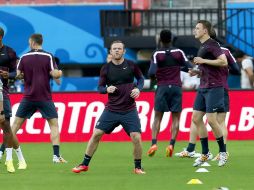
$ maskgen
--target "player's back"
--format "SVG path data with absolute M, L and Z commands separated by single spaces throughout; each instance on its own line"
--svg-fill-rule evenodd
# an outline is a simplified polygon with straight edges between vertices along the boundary
M 153 63 L 157 65 L 156 77 L 158 82 L 158 85 L 174 85 L 181 86 L 180 71 L 182 66 L 184 66 L 184 63 L 188 61 L 185 55 L 182 50 L 175 48 L 171 47 L 173 48 L 163 48 L 156 50 L 153 54 Z
M 38 101 L 51 100 L 50 85 L 49 83 L 50 79 L 50 71 L 54 69 L 54 61 L 52 55 L 42 50 L 33 50 L 23 55 L 18 65 L 18 70 L 19 70 L 24 73 L 24 82 L 25 86 L 24 93 L 24 98 L 26 98 L 32 101 Z
M 229 68 L 230 68 L 236 72 L 239 72 L 239 68 L 237 64 L 235 59 L 231 53 L 230 50 L 224 47 L 221 47 L 221 48 L 227 59 L 228 65 L 228 67 L 221 67 L 222 77 L 223 83 L 223 87 L 227 89 L 229 88 L 227 80 L 228 78 L 229 72 Z

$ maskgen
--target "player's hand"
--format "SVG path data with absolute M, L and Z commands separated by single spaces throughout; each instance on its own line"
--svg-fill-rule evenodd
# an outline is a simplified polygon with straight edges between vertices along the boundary
M 135 99 L 139 97 L 140 93 L 139 89 L 138 88 L 134 88 L 131 92 L 130 96 Z
M 206 63 L 205 62 L 203 58 L 199 57 L 194 57 L 193 62 L 193 63 L 197 65 L 202 64 Z
M 55 69 L 51 71 L 50 70 L 50 75 L 55 79 L 57 79 L 61 77 L 63 73 L 62 72 L 61 70 Z
M 58 79 L 63 76 L 62 75 L 62 73 L 63 75 L 62 70 L 55 70 L 55 77 L 53 78 Z
M 62 78 L 63 73 L 62 70 L 58 70 L 59 79 L 61 76 Z
M 16 80 L 17 79 L 21 80 L 24 79 L 24 73 L 20 73 L 20 74 L 16 76 Z
M 0 113 L 0 123 L 4 122 L 5 120 L 5 115 L 1 115 Z
M 9 72 L 7 71 L 0 70 L 0 74 L 4 79 L 8 79 L 9 77 Z
M 113 86 L 109 86 L 108 88 L 107 86 L 107 93 L 114 93 L 116 91 L 117 87 Z
M 200 70 L 197 69 L 189 68 L 189 71 L 188 72 L 190 76 L 193 76 L 200 75 Z

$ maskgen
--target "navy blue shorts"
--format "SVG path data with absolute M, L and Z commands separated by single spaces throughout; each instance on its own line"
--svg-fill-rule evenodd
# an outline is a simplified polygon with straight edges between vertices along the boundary
M 201 111 L 207 113 L 224 112 L 225 107 L 224 106 L 224 88 L 222 87 L 218 87 L 216 88 L 210 88 L 198 89 L 194 105 L 194 110 L 199 111 Z
M 9 118 L 12 117 L 12 112 L 10 100 L 9 98 L 4 97 L 3 100 L 3 108 L 4 110 L 5 118 Z
M 22 118 L 29 118 L 37 111 L 39 111 L 42 115 L 43 118 L 48 119 L 58 118 L 58 116 L 54 103 L 51 101 L 29 101 L 25 99 L 23 99 L 20 104 L 16 113 L 16 116 Z
M 141 133 L 141 126 L 140 121 L 137 110 L 133 110 L 126 112 L 123 113 L 119 112 L 115 112 L 108 110 L 105 109 L 97 122 L 95 128 L 99 129 L 105 132 L 106 134 L 110 134 L 117 126 L 122 125 L 123 128 L 128 135 L 130 135 L 131 132 L 137 132 Z
M 224 111 L 222 112 L 229 112 L 229 97 L 228 90 L 226 89 L 224 89 Z
M 182 88 L 178 86 L 172 85 L 164 85 L 162 86 L 158 86 L 157 90 L 156 88 L 155 101 L 155 108 L 154 106 L 155 111 L 164 112 L 169 112 L 167 111 L 176 112 L 181 112 L 182 110 Z

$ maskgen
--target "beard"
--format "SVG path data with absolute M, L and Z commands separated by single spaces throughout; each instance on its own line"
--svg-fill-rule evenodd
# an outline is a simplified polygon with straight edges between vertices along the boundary
M 122 55 L 115 55 L 114 58 L 116 60 L 121 60 L 122 59 Z

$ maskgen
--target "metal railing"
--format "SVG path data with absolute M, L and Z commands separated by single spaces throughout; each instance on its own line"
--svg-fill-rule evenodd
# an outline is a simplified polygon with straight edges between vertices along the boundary
M 213 24 L 218 36 L 226 40 L 236 47 L 241 49 L 254 56 L 254 9 L 166 9 L 161 10 L 111 10 L 101 11 L 100 15 L 101 17 L 101 34 L 103 37 L 130 36 L 155 36 L 163 29 L 170 29 L 174 35 L 192 35 L 194 26 L 195 26 L 197 21 L 203 19 L 208 20 Z

